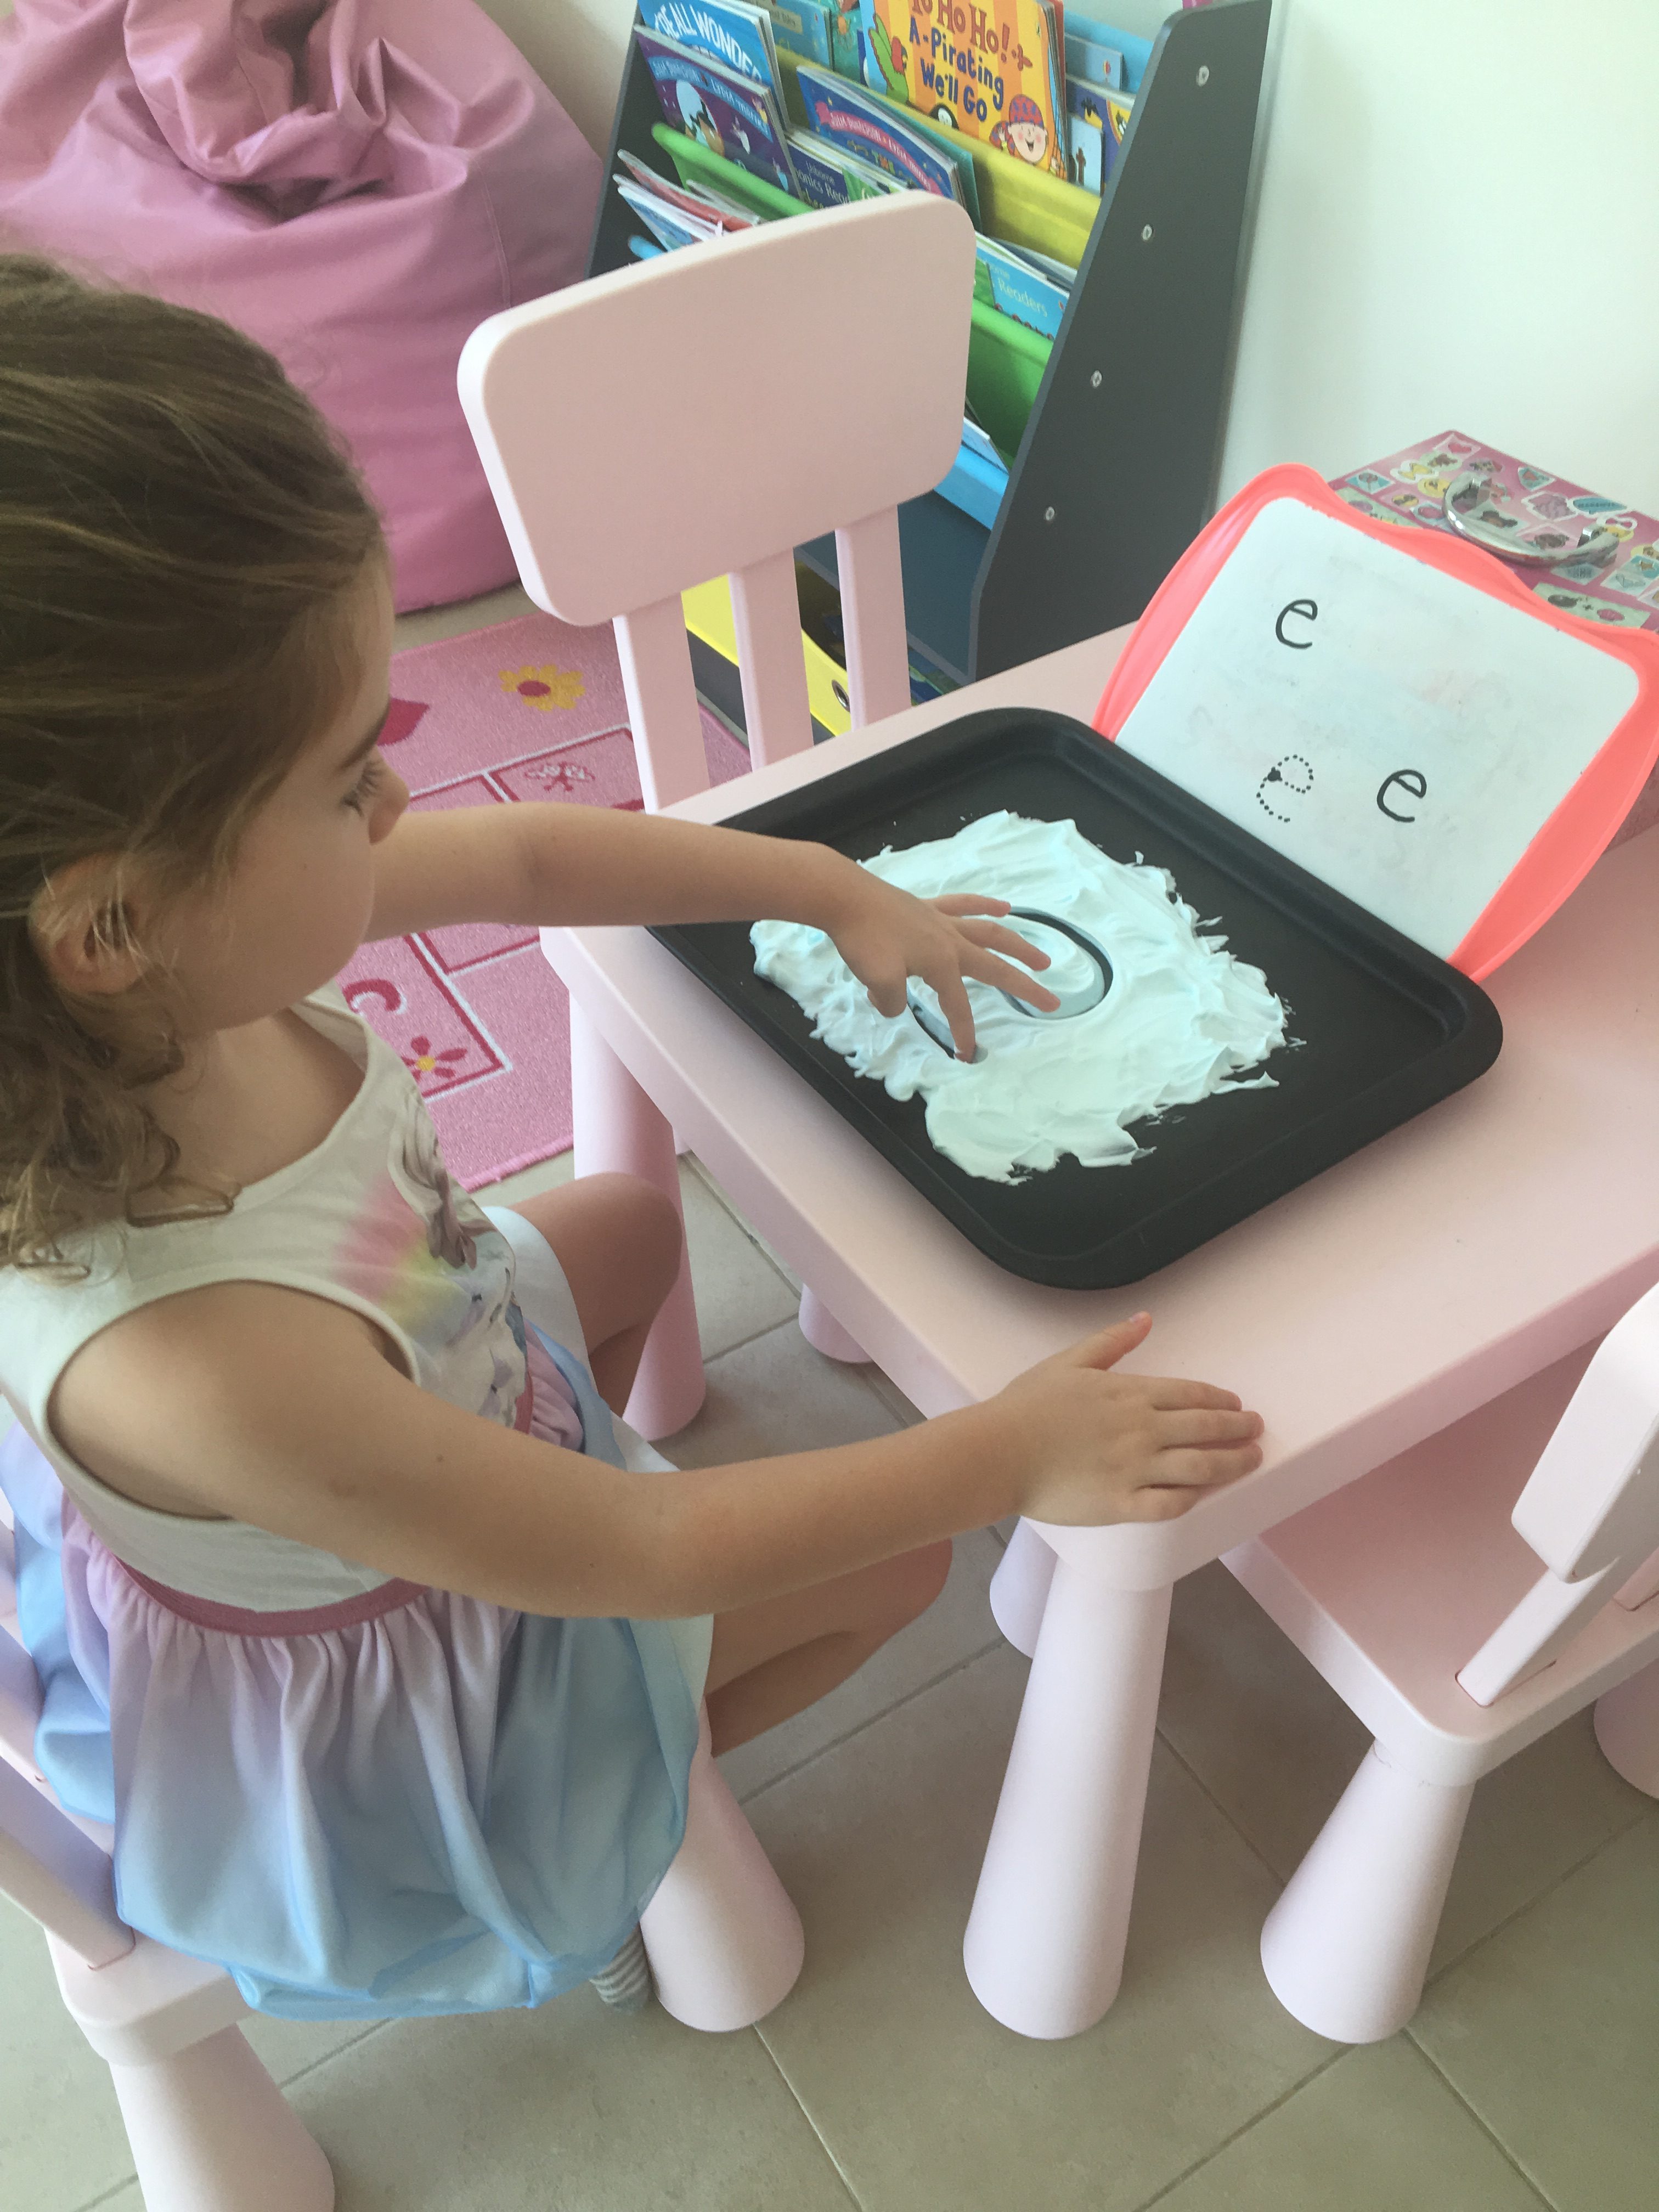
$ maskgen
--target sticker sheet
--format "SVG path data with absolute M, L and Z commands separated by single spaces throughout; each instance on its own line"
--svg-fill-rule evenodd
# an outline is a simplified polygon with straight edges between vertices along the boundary
M 1443 508 L 1447 489 L 1470 469 L 1489 475 L 1492 497 L 1512 520 L 1517 535 L 1548 552 L 1574 544 L 1588 522 L 1611 532 L 1619 549 L 1597 560 L 1570 562 L 1533 574 L 1516 566 L 1545 602 L 1598 625 L 1659 629 L 1659 520 L 1453 430 L 1332 480 L 1332 489 L 1358 510 L 1375 519 L 1451 532 Z

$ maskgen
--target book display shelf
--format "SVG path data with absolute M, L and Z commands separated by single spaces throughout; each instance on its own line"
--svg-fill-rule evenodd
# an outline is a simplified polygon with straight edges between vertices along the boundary
M 935 492 L 900 509 L 907 615 L 915 659 L 952 684 L 979 679 L 1134 619 L 1209 515 L 1231 358 L 1239 258 L 1272 0 L 1218 0 L 1170 16 L 1158 33 L 1115 166 L 1101 198 L 964 137 L 974 163 L 983 229 L 1078 266 L 1059 334 L 1051 340 L 976 301 L 966 396 L 984 428 L 1010 459 L 1009 484 L 988 527 Z M 667 179 L 714 185 L 768 216 L 804 216 L 808 208 L 665 125 L 655 87 L 636 44 L 630 43 L 605 174 L 624 149 Z M 629 265 L 636 220 L 607 182 L 589 255 L 590 276 Z M 798 549 L 800 565 L 820 586 L 803 592 L 804 618 L 813 635 L 812 600 L 836 580 L 832 538 Z M 790 121 L 805 120 L 790 57 L 781 55 Z M 848 404 L 880 404 L 878 394 L 842 396 Z M 703 687 L 709 653 L 695 655 Z

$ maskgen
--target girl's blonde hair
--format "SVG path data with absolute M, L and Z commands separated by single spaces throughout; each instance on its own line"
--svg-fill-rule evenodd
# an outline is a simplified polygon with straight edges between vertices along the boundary
M 111 1012 L 70 1002 L 52 981 L 39 950 L 50 880 L 75 862 L 107 856 L 179 890 L 224 869 L 249 818 L 343 704 L 353 682 L 354 588 L 382 548 L 379 520 L 362 483 L 318 412 L 269 354 L 222 321 L 143 295 L 97 288 L 35 258 L 0 255 L 0 1266 L 56 1261 L 65 1236 L 98 1221 L 128 1218 L 136 1197 L 167 1189 L 179 1155 L 143 1101 L 142 1088 L 178 1068 L 181 1055 L 159 993 Z

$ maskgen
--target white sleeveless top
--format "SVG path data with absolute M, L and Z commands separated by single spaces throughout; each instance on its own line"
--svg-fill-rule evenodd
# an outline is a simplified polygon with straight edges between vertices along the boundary
M 573 1301 L 545 1242 L 519 1216 L 484 1212 L 447 1173 L 431 1119 L 402 1060 L 349 1011 L 333 986 L 295 1009 L 363 1069 L 358 1092 L 320 1144 L 297 1161 L 240 1191 L 228 1214 L 144 1226 L 109 1224 L 66 1242 L 66 1256 L 88 1273 L 0 1267 L 0 1385 L 89 1527 L 115 1556 L 142 1574 L 189 1595 L 259 1610 L 299 1610 L 362 1595 L 390 1578 L 326 1552 L 238 1521 L 194 1518 L 150 1509 L 111 1489 L 70 1455 L 52 1432 L 48 1411 L 58 1380 L 76 1352 L 118 1319 L 157 1299 L 216 1283 L 252 1280 L 301 1290 L 362 1313 L 389 1340 L 417 1385 L 464 1410 L 514 1426 L 527 1383 L 525 1332 L 515 1297 L 515 1247 L 525 1255 L 526 1293 L 543 1293 L 532 1317 L 559 1342 L 583 1356 Z

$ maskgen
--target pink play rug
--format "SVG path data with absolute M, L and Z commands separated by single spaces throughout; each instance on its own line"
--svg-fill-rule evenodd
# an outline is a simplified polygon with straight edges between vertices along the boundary
M 396 654 L 392 664 L 392 706 L 381 744 L 421 809 L 547 800 L 636 811 L 643 805 L 613 635 L 609 626 L 578 629 L 539 614 Z M 568 994 L 542 956 L 536 929 L 465 924 L 365 946 L 340 977 L 348 1000 L 406 1060 L 432 1110 L 451 1170 L 469 1188 L 484 1185 L 565 1150 L 572 1138 Z M 734 738 L 705 713 L 704 732 L 712 782 L 720 783 L 748 769 L 748 754 Z

